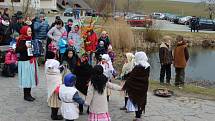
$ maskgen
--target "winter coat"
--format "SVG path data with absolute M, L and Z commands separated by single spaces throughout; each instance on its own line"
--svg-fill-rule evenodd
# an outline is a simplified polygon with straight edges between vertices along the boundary
M 65 28 L 68 34 L 70 31 L 73 31 L 73 27 L 69 27 L 68 25 L 65 25 Z
M 81 45 L 83 42 L 81 38 L 80 33 L 79 33 L 72 31 L 70 32 L 69 32 L 68 36 L 68 40 L 72 39 L 73 41 L 74 39 L 75 45 L 74 46 L 76 50 L 76 52 L 80 52 L 81 46 Z
M 99 59 L 101 55 L 106 54 L 107 54 L 107 52 L 105 48 L 106 47 L 97 46 L 96 49 L 95 56 L 97 60 Z
M 7 25 L 3 25 L 3 23 L 0 23 L 0 34 L 1 38 L 0 39 L 0 43 L 7 43 L 7 41 L 12 37 L 10 37 L 12 34 L 12 28 L 11 24 Z
M 14 23 L 12 27 L 14 31 L 20 34 L 20 30 L 24 25 L 24 23 L 20 23 L 16 22 L 17 23 Z
M 54 27 L 49 30 L 47 36 L 48 34 L 48 37 L 52 39 L 52 41 L 53 39 L 56 44 L 57 44 L 61 37 L 64 32 L 66 32 L 66 30 L 63 26 L 61 29 L 58 29 L 56 26 Z
M 61 54 L 65 53 L 67 48 L 67 42 L 68 44 L 67 40 L 65 40 L 62 38 L 61 37 L 58 43 L 58 46 Z
M 115 59 L 115 53 L 113 51 L 109 51 L 108 54 L 111 59 L 112 64 L 113 63 Z
M 87 38 L 85 44 L 85 50 L 88 51 L 92 52 L 96 51 L 96 49 L 98 42 L 97 44 L 98 40 L 97 36 L 95 32 L 93 32 L 93 34 L 87 37 Z M 91 42 L 88 44 L 86 42 L 87 42 Z
M 107 50 L 109 45 L 111 44 L 109 37 L 104 38 L 100 37 L 98 41 L 98 46 L 99 44 L 99 42 L 102 41 L 104 42 L 105 49 Z
M 77 78 L 76 85 L 75 85 L 78 90 L 85 95 L 87 95 L 88 85 L 89 82 L 92 74 L 92 69 L 93 69 L 91 65 L 87 62 L 85 63 L 81 62 L 80 65 L 76 66 L 75 71 L 74 69 L 74 74 L 75 74 Z
M 106 93 L 108 88 L 111 89 L 120 91 L 121 89 L 121 87 L 110 82 L 107 82 L 106 85 L 105 90 L 104 88 L 103 94 L 99 94 L 98 91 L 96 91 L 91 83 L 89 85 L 88 91 L 86 99 L 86 102 L 89 106 L 90 104 L 89 111 L 92 113 L 97 113 L 95 114 L 103 113 L 107 113 L 108 111 L 107 93 Z
M 173 58 L 171 49 L 164 43 L 163 43 L 160 45 L 159 54 L 160 63 L 165 65 L 170 64 L 172 64 Z
M 189 58 L 189 54 L 186 43 L 178 43 L 176 48 L 174 50 L 174 66 L 177 68 L 185 68 L 186 66 L 186 64 Z
M 46 40 L 47 36 L 48 28 L 49 30 L 49 25 L 47 21 L 43 22 L 41 22 L 41 21 L 37 19 L 34 23 L 33 27 L 34 29 L 34 39 L 45 40 Z
M 10 49 L 8 49 L 8 51 L 5 56 L 5 64 L 13 64 L 17 63 L 18 59 L 16 53 L 15 54 L 14 50 Z

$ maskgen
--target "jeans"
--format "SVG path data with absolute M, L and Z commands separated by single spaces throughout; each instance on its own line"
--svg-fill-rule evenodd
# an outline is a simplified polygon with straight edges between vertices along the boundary
M 181 86 L 179 85 L 183 86 L 184 85 L 185 73 L 185 68 L 175 68 L 176 75 L 175 80 L 175 86 Z
M 166 65 L 161 65 L 160 76 L 160 83 L 164 83 L 164 78 L 166 73 L 166 83 L 170 84 L 168 83 L 170 83 L 171 75 L 171 64 L 164 64 Z

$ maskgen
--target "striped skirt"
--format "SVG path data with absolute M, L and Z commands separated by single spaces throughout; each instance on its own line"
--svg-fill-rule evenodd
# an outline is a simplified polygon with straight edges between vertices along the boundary
M 48 100 L 48 106 L 52 108 L 59 108 L 61 105 L 59 98 L 58 100 L 58 95 L 55 93 L 54 92 Z
M 91 113 L 88 115 L 88 121 L 111 121 L 110 114 L 108 113 L 103 113 L 97 114 L 89 112 Z
M 37 86 L 38 82 L 38 67 L 37 62 L 35 63 L 30 63 L 30 59 L 29 61 L 18 61 L 18 71 L 19 83 L 19 87 L 22 88 L 31 88 Z

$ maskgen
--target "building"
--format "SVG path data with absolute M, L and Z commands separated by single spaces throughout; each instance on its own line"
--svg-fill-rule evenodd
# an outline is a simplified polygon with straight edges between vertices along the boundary
M 41 9 L 56 10 L 57 8 L 57 0 L 29 0 L 30 2 L 31 7 L 37 9 Z M 0 6 L 1 8 L 5 8 L 5 7 L 9 8 L 13 6 L 14 6 L 14 8 L 19 10 L 21 9 L 21 5 L 22 7 L 24 2 L 26 4 L 28 0 L 0 0 Z

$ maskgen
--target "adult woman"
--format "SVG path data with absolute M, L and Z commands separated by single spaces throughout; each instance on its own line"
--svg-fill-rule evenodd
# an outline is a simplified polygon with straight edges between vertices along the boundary
M 62 20 L 57 20 L 56 23 L 56 25 L 49 30 L 47 35 L 48 35 L 49 38 L 52 39 L 53 43 L 57 46 L 58 42 L 62 36 L 63 33 L 66 32 L 65 26 L 64 28 L 63 25 L 64 27 L 63 22 Z
M 29 101 L 33 101 L 36 99 L 31 96 L 31 88 L 37 86 L 38 84 L 38 73 L 37 75 L 38 68 L 36 58 L 32 56 L 28 56 L 27 48 L 31 48 L 31 45 L 27 44 L 26 41 L 31 41 L 32 39 L 32 35 L 31 37 L 32 32 L 30 27 L 28 26 L 23 26 L 20 31 L 20 35 L 18 41 L 17 39 L 16 49 L 16 53 L 20 54 L 19 55 L 18 62 L 18 68 L 19 82 L 19 86 L 24 89 L 24 100 Z
M 133 120 L 136 121 L 141 121 L 142 110 L 143 111 L 145 112 L 145 107 L 147 100 L 147 94 L 148 86 L 149 80 L 148 82 L 150 70 L 150 64 L 146 61 L 148 61 L 148 59 L 145 53 L 146 52 L 137 52 L 135 55 L 135 65 L 131 72 L 129 74 L 128 79 L 127 79 L 125 84 L 123 88 L 124 89 L 128 92 L 128 95 L 130 100 L 133 104 L 135 108 L 136 119 Z

